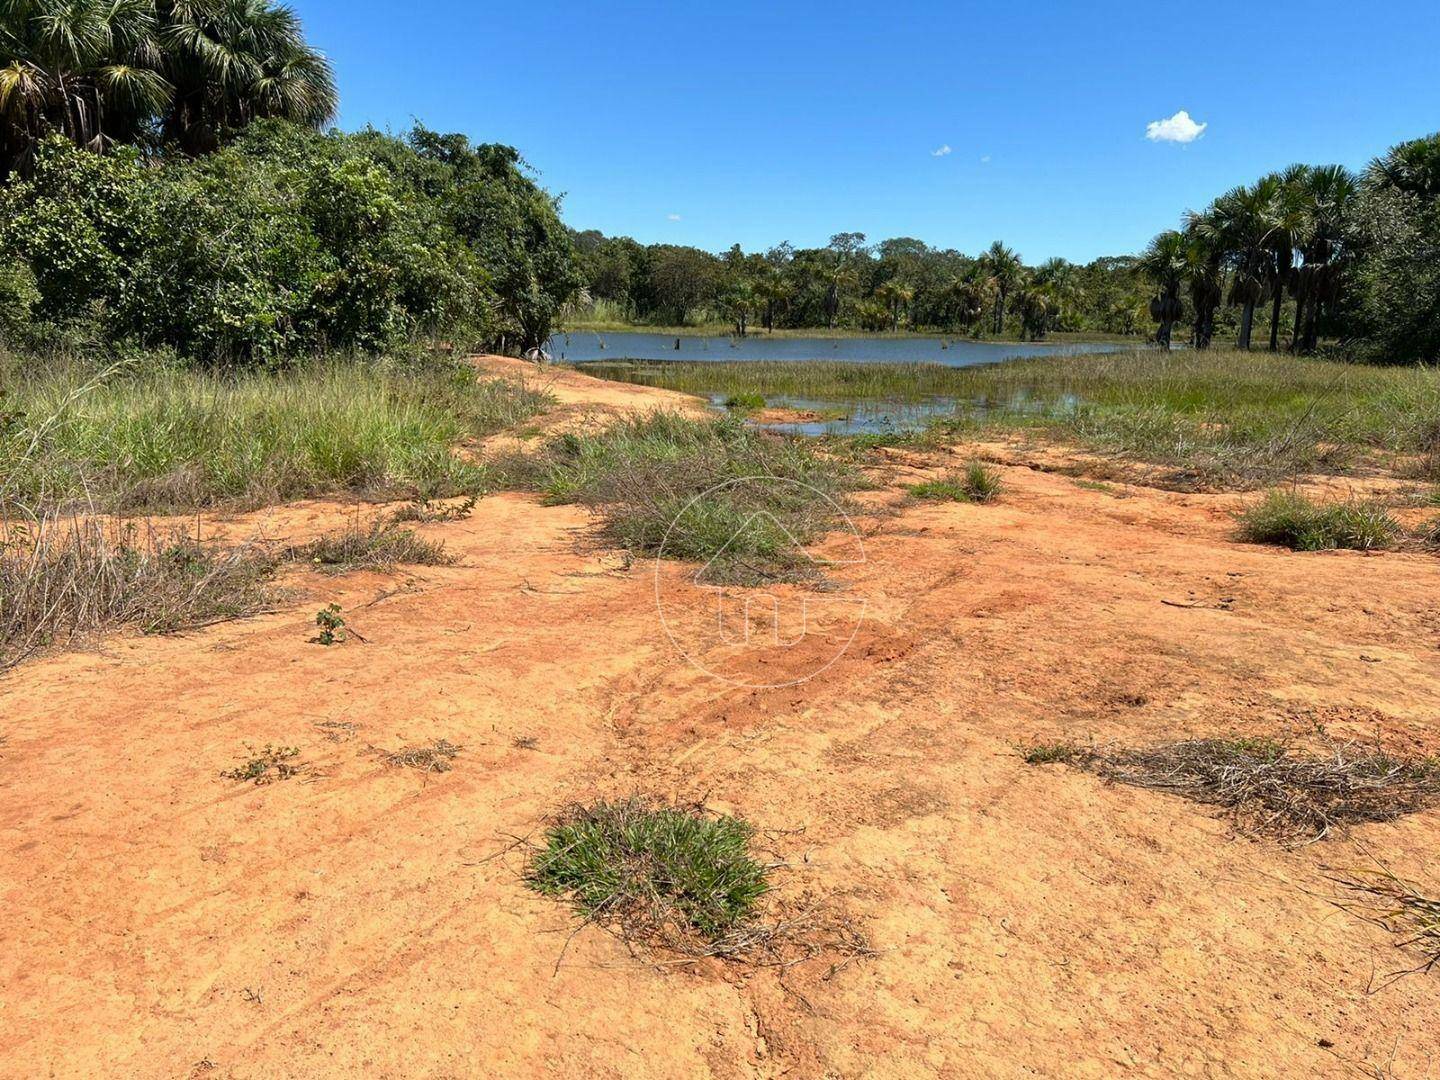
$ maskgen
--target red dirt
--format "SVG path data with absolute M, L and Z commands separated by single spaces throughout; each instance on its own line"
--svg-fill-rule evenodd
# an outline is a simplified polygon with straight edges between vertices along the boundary
M 1412 976 L 1369 995 L 1372 978 L 1416 962 L 1379 929 L 1331 906 L 1323 868 L 1383 862 L 1422 880 L 1440 840 L 1440 814 L 1430 811 L 1295 851 L 1238 836 L 1208 808 L 1063 768 L 1025 766 L 1013 745 L 1053 737 L 1141 742 L 1199 735 L 1333 733 L 1417 754 L 1440 752 L 1440 561 L 1427 554 L 1288 553 L 1233 541 L 1234 496 L 1183 495 L 1118 484 L 1103 492 L 1024 464 L 1001 466 L 1008 492 L 992 506 L 907 503 L 900 487 L 965 459 L 894 454 L 861 525 L 868 560 L 836 574 L 868 607 L 854 642 L 821 676 L 777 690 L 719 684 L 677 655 L 656 619 L 653 565 L 594 548 L 587 513 L 510 494 L 483 499 L 468 520 L 420 527 L 463 557 L 460 566 L 294 579 L 304 594 L 282 613 L 163 638 L 112 637 L 100 649 L 34 660 L 0 680 L 0 874 L 7 917 L 0 963 L 0 1073 L 6 1076 L 913 1076 L 1425 1073 L 1435 1050 L 1436 975 Z M 505 848 L 566 802 L 638 791 L 699 800 L 779 831 L 782 894 L 828 894 L 879 952 L 836 972 L 819 960 L 780 973 L 717 962 L 655 965 L 597 927 L 579 931 L 566 909 L 523 886 L 521 852 Z M 564 373 L 554 385 L 566 409 L 654 407 L 673 396 Z M 228 523 L 297 538 L 341 523 L 354 507 L 317 501 Z M 261 787 L 223 779 L 252 744 L 300 747 L 301 777 Z M 377 753 L 440 738 L 463 747 L 448 773 L 389 767 Z M 334 600 L 365 639 L 327 648 L 308 643 L 315 609 Z M 829 642 L 818 635 L 768 657 L 777 673 L 810 671 Z M 664 565 L 661 585 L 684 594 L 693 568 Z

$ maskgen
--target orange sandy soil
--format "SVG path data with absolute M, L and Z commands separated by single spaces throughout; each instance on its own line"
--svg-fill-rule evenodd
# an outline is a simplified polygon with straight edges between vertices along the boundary
M 280 613 L 167 637 L 114 636 L 95 649 L 31 661 L 0 681 L 0 870 L 0 1073 L 6 1076 L 747 1077 L 1110 1075 L 1425 1075 L 1435 1054 L 1440 975 L 1415 975 L 1368 994 L 1371 981 L 1417 961 L 1381 929 L 1333 906 L 1325 868 L 1385 864 L 1422 881 L 1440 843 L 1440 813 L 1431 811 L 1296 850 L 1240 837 L 1209 809 L 1161 793 L 1109 785 L 1076 770 L 1024 765 L 1013 745 L 1053 737 L 1133 743 L 1211 734 L 1359 736 L 1411 754 L 1440 751 L 1440 561 L 1424 553 L 1288 553 L 1233 541 L 1234 496 L 1182 495 L 1133 485 L 1090 490 L 1011 451 L 1003 499 L 991 506 L 906 503 L 901 486 L 965 459 L 894 454 L 862 518 L 866 560 L 835 575 L 868 606 L 850 648 L 818 677 L 780 690 L 742 689 L 713 680 L 677 654 L 656 619 L 654 566 L 596 547 L 587 512 L 510 494 L 483 499 L 468 520 L 420 527 L 463 557 L 457 567 L 291 579 L 300 595 Z M 566 908 L 525 888 L 522 851 L 506 848 L 567 802 L 639 792 L 710 803 L 777 832 L 780 900 L 817 893 L 867 935 L 877 954 L 834 971 L 825 957 L 780 971 L 634 954 L 607 931 L 576 926 Z M 554 385 L 564 414 L 676 405 L 675 396 L 560 372 Z M 312 502 L 243 517 L 225 525 L 294 540 L 342 525 L 354 505 Z M 219 777 L 265 743 L 301 748 L 302 775 L 262 787 Z M 463 747 L 449 773 L 387 766 L 379 753 L 440 738 Z M 777 676 L 807 673 L 835 642 L 830 624 L 763 659 Z M 315 609 L 334 600 L 365 639 L 326 649 L 310 643 Z M 683 599 L 693 568 L 664 564 L 660 586 Z

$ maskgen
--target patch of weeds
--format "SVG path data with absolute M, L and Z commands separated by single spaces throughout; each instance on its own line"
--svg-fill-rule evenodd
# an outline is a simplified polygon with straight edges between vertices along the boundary
M 962 486 L 971 501 L 982 503 L 993 501 L 1003 491 L 1004 485 L 999 473 L 981 462 L 976 461 L 969 464 L 966 468 L 962 482 Z
M 528 874 L 530 886 L 547 895 L 567 897 L 588 920 L 615 921 L 637 936 L 696 936 L 714 941 L 753 915 L 757 901 L 769 888 L 769 867 L 749 853 L 754 828 L 742 819 L 632 800 L 568 808 L 546 831 L 544 847 L 533 855 Z
M 330 603 L 315 614 L 314 621 L 320 632 L 309 641 L 324 646 L 330 646 L 346 641 L 345 621 L 341 613 L 342 609 L 337 603 Z
M 743 392 L 730 395 L 724 402 L 725 407 L 730 410 L 743 412 L 764 409 L 767 403 L 765 397 L 759 393 Z
M 359 726 L 348 721 L 324 720 L 314 725 L 327 741 L 336 742 L 347 742 L 354 738 Z
M 841 917 L 823 913 L 826 905 L 808 897 L 771 903 L 769 917 L 763 917 L 759 903 L 771 891 L 771 874 L 784 864 L 760 861 L 752 850 L 756 830 L 742 819 L 708 812 L 700 806 L 675 806 L 637 798 L 568 808 L 548 825 L 542 845 L 531 849 L 526 872 L 527 884 L 546 896 L 567 899 L 586 923 L 595 922 L 618 934 L 628 945 L 666 948 L 691 958 L 718 957 L 765 966 L 788 967 L 823 954 L 839 955 L 832 972 L 871 952 L 863 936 Z
M 816 562 L 802 547 L 838 525 L 848 493 L 865 483 L 855 468 L 822 455 L 804 441 L 750 429 L 737 416 L 702 421 L 664 412 L 644 417 L 620 421 L 597 433 L 566 433 L 550 441 L 540 453 L 516 456 L 495 466 L 513 485 L 538 490 L 549 504 L 575 503 L 592 507 L 602 516 L 604 537 L 635 554 L 656 555 L 708 563 L 707 575 L 715 584 L 816 580 Z
M 1032 765 L 1057 764 L 1072 764 L 1083 760 L 1089 752 L 1075 744 L 1063 742 L 1041 742 L 1017 747 L 1024 761 Z
M 264 785 L 293 778 L 305 768 L 304 764 L 293 760 L 301 753 L 297 747 L 276 747 L 268 744 L 257 752 L 253 746 L 246 746 L 251 756 L 236 768 L 222 772 L 221 777 L 241 782 L 252 782 L 257 785 Z
M 422 497 L 414 500 L 392 514 L 392 521 L 396 523 L 416 522 L 421 523 L 436 523 L 451 522 L 466 519 L 470 517 L 478 501 L 478 495 L 471 495 L 457 503 L 448 503 Z
M 437 739 L 433 744 L 412 746 L 384 755 L 385 762 L 391 766 L 411 768 L 430 773 L 442 773 L 451 770 L 451 763 L 461 748 L 443 739 Z
M 343 573 L 361 569 L 390 570 L 398 564 L 411 565 L 453 565 L 456 560 L 440 542 L 425 540 L 412 531 L 376 521 L 367 530 L 354 527 L 338 533 L 326 534 L 306 544 L 287 549 L 284 556 L 293 561 L 309 563 L 328 573 Z
M 1440 894 L 1404 880 L 1383 867 L 1374 871 L 1353 871 L 1331 878 L 1346 891 L 1346 897 L 1338 901 L 1339 906 L 1372 922 L 1398 937 L 1397 947 L 1418 950 L 1422 962 L 1411 968 L 1392 973 L 1386 984 L 1406 975 L 1430 971 L 1440 966 Z
M 1342 502 L 1319 503 L 1297 492 L 1272 491 L 1260 502 L 1242 513 L 1238 519 L 1241 538 L 1250 542 L 1280 545 L 1300 552 L 1340 548 L 1367 550 L 1383 548 L 1392 544 L 1401 531 L 1399 524 L 1382 506 L 1369 502 L 1354 500 Z
M 966 502 L 970 501 L 969 496 L 961 482 L 953 479 L 937 479 L 921 482 L 908 487 L 909 494 L 916 499 L 931 501 L 951 501 Z
M 1082 478 L 1077 478 L 1073 480 L 1075 486 L 1088 490 L 1091 490 L 1108 494 L 1112 494 L 1114 490 L 1113 486 L 1107 482 L 1091 480 Z
M 1391 820 L 1426 807 L 1440 798 L 1440 760 L 1403 760 L 1347 744 L 1331 746 L 1328 754 L 1321 756 L 1296 751 L 1271 739 L 1239 738 L 1188 740 L 1139 749 L 1074 752 L 1065 760 L 1114 782 L 1169 792 L 1225 809 L 1243 830 L 1291 841 L 1312 842 L 1354 824 Z M 1057 759 L 1040 754 L 1034 764 Z
M 257 547 L 221 548 L 199 542 L 179 531 L 163 535 L 131 523 L 116 524 L 52 515 L 34 524 L 0 523 L 0 672 L 45 649 L 78 644 L 96 635 L 130 625 L 145 633 L 169 633 L 271 610 L 280 595 L 272 583 L 277 560 Z
M 1440 516 L 1436 516 L 1421 524 L 1416 531 L 1416 535 L 1423 543 L 1440 546 Z

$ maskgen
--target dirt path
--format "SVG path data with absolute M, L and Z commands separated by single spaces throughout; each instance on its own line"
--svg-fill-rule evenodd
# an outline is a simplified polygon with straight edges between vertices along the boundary
M 1423 876 L 1440 841 L 1440 813 L 1426 813 L 1295 851 L 1239 838 L 1203 807 L 1063 769 L 1025 766 L 1012 745 L 1052 736 L 1140 741 L 1203 734 L 1285 734 L 1323 726 L 1411 752 L 1440 752 L 1440 561 L 1422 554 L 1292 554 L 1234 543 L 1229 516 L 1237 500 L 1114 485 L 1101 491 L 1020 464 L 1003 468 L 1008 494 L 994 506 L 904 504 L 898 487 L 944 462 L 898 454 L 876 502 L 894 511 L 860 519 L 867 560 L 839 574 L 866 615 L 840 660 L 806 683 L 768 691 L 717 684 L 677 654 L 656 618 L 654 566 L 593 549 L 585 512 L 508 494 L 483 500 L 468 520 L 422 527 L 464 557 L 457 567 L 296 579 L 304 595 L 283 613 L 167 638 L 112 638 L 103 650 L 33 661 L 0 682 L 0 883 L 7 915 L 0 957 L 0 1074 L 7 1076 L 671 1076 L 1352 1075 L 1364 1067 L 1410 1078 L 1433 1070 L 1436 976 L 1415 976 L 1368 995 L 1371 977 L 1406 965 L 1387 934 L 1327 904 L 1322 868 L 1380 856 L 1400 873 Z M 708 800 L 771 829 L 790 864 L 781 892 L 823 892 L 868 934 L 879 955 L 834 973 L 821 961 L 778 974 L 715 963 L 658 970 L 594 927 L 575 934 L 565 910 L 525 889 L 512 843 L 566 801 L 642 791 Z M 553 386 L 565 409 L 653 407 L 669 397 L 567 373 Z M 299 747 L 304 773 L 259 788 L 218 777 L 248 756 L 246 744 Z M 380 754 L 440 737 L 463 747 L 448 773 L 387 766 Z M 329 648 L 308 644 L 315 609 L 334 600 L 367 640 Z M 314 502 L 265 517 L 271 531 L 337 525 L 351 508 Z M 820 634 L 771 657 L 776 673 L 811 671 L 830 641 Z M 695 588 L 684 566 L 662 566 L 661 587 L 675 597 Z

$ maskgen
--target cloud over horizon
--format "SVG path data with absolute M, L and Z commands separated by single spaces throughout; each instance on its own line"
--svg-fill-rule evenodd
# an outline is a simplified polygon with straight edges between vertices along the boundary
M 931 156 L 940 157 L 948 155 L 952 153 L 952 148 L 947 144 L 942 144 L 941 146 L 931 152 Z
M 671 213 L 667 215 L 667 220 L 674 222 L 678 222 L 682 220 L 682 216 L 677 213 Z
M 1186 110 L 1182 109 L 1169 118 L 1150 122 L 1146 128 L 1146 137 L 1149 141 L 1188 144 L 1199 138 L 1208 127 L 1208 123 L 1197 123 Z

